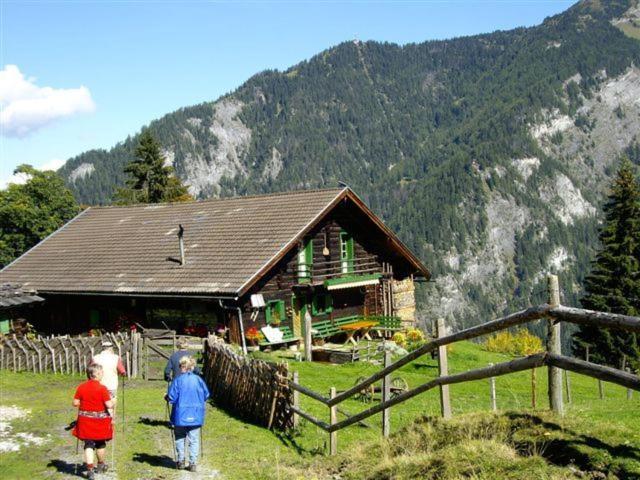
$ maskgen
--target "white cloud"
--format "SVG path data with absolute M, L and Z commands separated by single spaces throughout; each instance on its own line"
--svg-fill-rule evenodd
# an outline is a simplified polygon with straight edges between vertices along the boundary
M 20 185 L 26 183 L 31 177 L 31 175 L 24 173 L 14 173 L 9 176 L 5 178 L 0 178 L 0 190 L 4 189 L 10 184 L 16 184 Z M 51 170 L 56 171 L 63 166 L 66 161 L 59 159 L 51 159 L 40 166 L 35 168 L 40 171 L 44 171 Z
M 14 173 L 6 179 L 0 179 L 0 190 L 3 190 L 8 187 L 9 184 L 13 184 L 20 185 L 25 184 L 31 177 L 31 175 L 24 173 Z
M 42 171 L 51 170 L 56 171 L 62 167 L 66 162 L 65 160 L 59 159 L 51 159 L 43 164 L 37 168 Z
M 40 87 L 35 84 L 35 78 L 26 78 L 16 65 L 7 65 L 0 72 L 0 130 L 3 136 L 12 137 L 24 137 L 49 124 L 59 119 L 81 113 L 90 113 L 96 109 L 89 90 L 83 86 L 67 89 L 57 89 L 50 87 Z

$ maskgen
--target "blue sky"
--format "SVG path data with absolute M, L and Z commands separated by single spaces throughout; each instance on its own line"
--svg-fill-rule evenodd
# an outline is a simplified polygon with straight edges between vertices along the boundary
M 55 165 L 90 148 L 109 148 L 150 121 L 180 107 L 211 100 L 233 90 L 254 74 L 269 68 L 284 69 L 342 41 L 354 39 L 386 41 L 404 44 L 538 24 L 546 17 L 563 11 L 575 2 L 562 0 L 368 1 L 160 1 L 0 0 L 0 134 L 0 189 L 18 164 L 29 163 L 38 167 Z

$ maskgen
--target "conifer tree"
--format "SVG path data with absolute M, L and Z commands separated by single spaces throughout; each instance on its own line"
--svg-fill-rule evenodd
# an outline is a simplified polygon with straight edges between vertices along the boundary
M 636 316 L 640 314 L 640 188 L 633 172 L 633 166 L 627 158 L 623 158 L 604 208 L 605 220 L 599 234 L 601 246 L 592 265 L 591 273 L 585 278 L 585 294 L 581 302 L 584 307 L 589 309 Z M 636 334 L 626 331 L 600 328 L 595 326 L 581 326 L 576 335 L 576 344 L 578 353 L 583 355 L 588 345 L 590 349 L 590 356 L 594 361 L 620 368 L 624 355 L 628 360 L 628 365 L 640 367 L 640 348 Z
M 173 173 L 173 167 L 165 165 L 165 159 L 162 154 L 160 145 L 147 128 L 142 133 L 134 153 L 136 158 L 127 165 L 124 170 L 130 177 L 127 181 L 127 188 L 119 189 L 116 196 L 118 204 L 145 203 L 157 203 L 165 201 L 184 201 L 192 199 L 187 189 Z

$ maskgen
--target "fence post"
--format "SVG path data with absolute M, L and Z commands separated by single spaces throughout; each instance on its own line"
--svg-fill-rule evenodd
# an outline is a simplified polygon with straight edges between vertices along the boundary
M 565 381 L 566 395 L 567 403 L 570 404 L 572 403 L 571 390 L 570 373 L 567 369 L 564 372 L 565 377 Z
M 629 388 L 627 388 L 627 397 L 626 395 L 627 400 L 632 400 L 633 396 L 633 390 Z M 627 367 L 626 370 L 627 373 L 631 373 L 631 371 L 629 367 Z
M 383 437 L 388 437 L 390 433 L 390 408 L 385 408 L 382 412 L 382 431 Z M 387 375 L 383 378 L 382 397 L 382 402 L 386 402 L 390 399 L 391 385 L 391 375 Z M 385 349 L 384 354 L 384 368 L 388 367 L 391 363 L 391 352 Z
M 305 357 L 305 361 L 312 362 L 312 336 L 311 332 L 312 328 L 312 318 L 309 312 L 309 306 L 307 306 L 305 310 L 304 319 L 304 339 Z
M 149 380 L 149 370 L 148 366 L 149 362 L 149 347 L 148 345 L 149 339 L 145 339 L 145 343 L 144 341 L 145 347 L 144 368 L 144 378 L 145 380 Z
M 332 456 L 337 454 L 337 431 L 330 432 L 329 445 L 329 452 Z M 337 421 L 337 406 L 335 405 L 330 407 L 330 425 L 334 425 Z M 331 387 L 330 392 L 330 398 L 333 399 L 336 395 L 336 391 L 335 387 Z
M 532 391 L 531 395 L 531 405 L 533 410 L 535 410 L 537 406 L 537 393 L 536 389 L 537 383 L 536 368 L 532 368 L 531 371 L 531 387 Z
M 604 389 L 602 380 L 598 379 L 598 383 L 599 395 L 600 400 L 603 400 L 604 398 Z
M 549 401 L 551 409 L 555 414 L 563 415 L 562 374 L 561 369 L 553 366 L 548 366 L 548 387 Z M 561 327 L 560 322 L 556 322 L 550 317 L 548 324 L 547 351 L 552 354 L 561 355 Z M 558 276 L 554 275 L 549 275 L 547 279 L 548 283 L 548 302 L 551 307 L 555 307 L 560 305 Z
M 132 332 L 129 337 L 131 355 L 132 367 L 132 371 L 131 373 L 133 378 L 137 378 L 138 372 L 138 359 L 137 336 L 137 332 Z
M 441 412 L 444 419 L 450 419 L 452 415 L 451 411 L 449 389 L 449 385 L 440 385 L 439 390 L 440 390 Z M 439 376 L 443 377 L 448 375 L 448 371 L 447 346 L 440 346 L 438 349 L 438 354 Z M 437 332 L 438 338 L 446 336 L 446 330 L 444 320 L 443 318 L 438 318 L 437 323 Z
M 300 409 L 299 398 L 299 392 L 293 388 L 293 405 L 296 409 Z M 299 426 L 299 416 L 295 411 L 293 414 L 293 427 L 296 428 Z M 299 374 L 296 370 L 293 373 L 293 383 L 299 384 Z
M 496 388 L 496 381 L 495 377 L 490 377 L 490 391 L 491 407 L 493 412 L 497 412 Z M 491 363 L 488 365 L 492 366 L 495 364 Z

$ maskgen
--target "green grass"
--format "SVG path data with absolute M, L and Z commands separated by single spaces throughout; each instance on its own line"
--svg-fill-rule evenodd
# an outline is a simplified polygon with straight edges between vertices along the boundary
M 632 23 L 621 23 L 616 26 L 626 35 L 631 38 L 640 40 L 640 26 L 634 22 Z
M 557 419 L 546 411 L 546 369 L 537 371 L 538 410 L 531 411 L 531 373 L 523 372 L 497 378 L 498 407 L 503 414 L 495 416 L 489 413 L 489 391 L 488 380 L 450 386 L 454 418 L 452 422 L 439 422 L 439 399 L 437 390 L 427 392 L 393 409 L 391 414 L 392 436 L 388 441 L 380 439 L 380 415 L 367 419 L 370 428 L 354 426 L 338 432 L 338 457 L 324 457 L 328 435 L 306 421 L 290 438 L 245 423 L 213 407 L 208 408 L 202 478 L 210 478 L 215 469 L 228 479 L 267 478 L 329 478 L 336 473 L 345 478 L 460 478 L 573 478 L 572 469 L 611 472 L 611 478 L 640 478 L 640 393 L 629 401 L 623 388 L 605 383 L 605 400 L 598 399 L 597 380 L 571 374 L 573 404 L 568 405 L 565 419 Z M 14 431 L 52 435 L 46 444 L 25 451 L 0 454 L 0 465 L 5 478 L 63 478 L 75 460 L 75 440 L 62 429 L 75 416 L 70 401 L 80 377 L 1 372 L 0 405 L 16 405 L 33 410 L 30 419 L 13 423 Z M 169 467 L 172 454 L 169 430 L 164 426 L 164 382 L 131 381 L 127 384 L 125 434 L 118 423 L 116 442 L 116 478 L 183 478 Z M 375 372 L 380 367 L 361 363 L 340 365 L 310 364 L 292 361 L 289 368 L 298 371 L 303 385 L 326 394 L 333 385 L 340 391 L 352 386 L 357 378 Z M 506 356 L 487 352 L 472 343 L 459 343 L 450 352 L 450 371 L 454 373 L 507 360 Z M 413 388 L 437 375 L 436 361 L 427 357 L 412 363 L 397 371 Z M 328 408 L 302 395 L 302 407 L 319 418 L 328 420 Z M 340 406 L 352 414 L 369 406 L 349 399 Z M 258 355 L 273 360 L 283 358 L 281 353 Z

